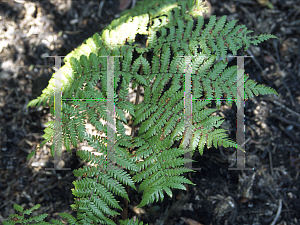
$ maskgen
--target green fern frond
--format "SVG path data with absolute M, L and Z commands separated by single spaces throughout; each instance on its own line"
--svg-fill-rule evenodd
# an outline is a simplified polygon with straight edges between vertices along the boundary
M 41 214 L 37 216 L 31 216 L 30 218 L 26 219 L 25 220 L 24 215 L 30 215 L 33 211 L 38 209 L 42 205 L 38 204 L 29 209 L 25 210 L 24 209 L 23 207 L 17 204 L 14 204 L 13 207 L 15 210 L 21 213 L 21 215 L 15 214 L 10 214 L 8 222 L 7 220 L 3 221 L 3 224 L 6 225 L 10 225 L 18 223 L 25 224 L 23 225 L 28 224 L 32 222 L 35 222 L 35 224 L 51 224 L 49 223 L 44 221 L 48 214 Z
M 122 220 L 118 221 L 120 222 L 120 225 L 143 225 L 143 222 L 139 222 L 139 221 L 137 218 L 135 221 L 132 219 L 125 219 L 127 220 Z M 144 224 L 147 225 L 149 224 Z
M 233 101 L 241 101 L 237 96 L 237 66 L 228 67 L 227 56 L 230 52 L 235 56 L 240 49 L 248 49 L 251 44 L 256 45 L 271 38 L 278 38 L 270 34 L 263 34 L 251 37 L 251 31 L 243 25 L 236 25 L 236 20 L 228 21 L 226 15 L 218 19 L 212 15 L 206 25 L 201 14 L 205 8 L 198 1 L 190 0 L 181 1 L 173 0 L 155 0 L 145 2 L 138 2 L 134 9 L 125 11 L 105 29 L 100 34 L 96 33 L 64 58 L 65 65 L 60 70 L 62 77 L 62 95 L 65 100 L 62 104 L 62 134 L 65 147 L 69 152 L 72 144 L 75 148 L 79 142 L 86 141 L 97 153 L 84 150 L 77 150 L 77 155 L 83 160 L 96 165 L 74 170 L 74 174 L 81 179 L 72 182 L 75 187 L 72 191 L 76 198 L 72 208 L 77 211 L 77 218 L 62 214 L 71 224 L 115 224 L 109 217 L 119 215 L 113 209 L 121 209 L 115 197 L 116 195 L 129 199 L 128 194 L 125 190 L 126 185 L 135 189 L 135 183 L 140 182 L 139 191 L 143 191 L 143 198 L 138 207 L 164 199 L 164 193 L 172 196 L 172 188 L 185 189 L 184 184 L 193 184 L 181 175 L 192 170 L 184 168 L 185 164 L 193 161 L 184 159 L 184 154 L 197 148 L 202 156 L 204 147 L 218 146 L 242 148 L 228 138 L 224 130 L 219 128 L 225 119 L 211 115 L 217 110 L 210 107 L 214 100 L 219 109 L 222 100 L 231 107 Z M 116 115 L 115 122 L 116 130 L 114 140 L 114 157 L 115 161 L 114 170 L 107 170 L 106 157 L 108 153 L 107 140 L 108 131 L 105 126 L 108 122 L 108 98 L 112 98 Z M 38 98 L 29 102 L 28 106 L 50 105 L 50 113 L 54 113 L 55 72 L 48 86 Z M 244 75 L 245 79 L 244 87 L 245 99 L 261 94 L 278 94 L 275 90 L 256 83 Z M 192 102 L 191 121 L 185 121 L 186 115 L 187 92 L 186 88 L 187 70 L 191 72 L 191 88 Z M 130 82 L 133 88 L 138 87 L 144 89 L 144 101 L 136 105 L 128 101 Z M 114 79 L 112 83 L 114 94 L 108 88 L 108 56 L 123 56 L 114 58 Z M 52 140 L 54 136 L 54 122 L 49 122 L 45 131 L 43 144 Z M 133 125 L 138 136 L 133 133 L 133 137 L 125 134 L 125 126 L 128 121 L 124 113 L 129 113 Z M 97 131 L 105 133 L 106 137 L 87 133 L 85 126 L 86 121 L 96 127 Z M 184 56 L 192 56 L 188 70 Z M 52 156 L 59 143 L 53 143 L 51 150 Z M 127 220 L 119 223 L 134 224 Z M 142 43 L 141 39 L 147 39 L 146 43 Z M 183 148 L 188 143 L 187 149 Z

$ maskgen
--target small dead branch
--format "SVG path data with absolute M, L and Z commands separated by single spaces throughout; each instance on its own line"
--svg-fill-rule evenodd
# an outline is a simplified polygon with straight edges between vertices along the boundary
M 277 213 L 271 224 L 271 225 L 275 225 L 276 221 L 277 221 L 279 216 L 281 212 L 282 206 L 282 199 L 279 199 L 279 204 Z

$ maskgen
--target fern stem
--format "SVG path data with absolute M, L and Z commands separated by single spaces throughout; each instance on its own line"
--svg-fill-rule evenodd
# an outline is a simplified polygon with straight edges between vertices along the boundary
M 122 215 L 122 220 L 126 220 L 128 217 L 128 201 L 125 197 L 124 199 L 124 205 Z M 128 195 L 129 197 L 129 187 L 127 184 L 125 188 Z
M 128 217 L 128 201 L 125 197 L 124 199 L 124 205 L 122 215 L 122 220 L 126 220 Z M 136 105 L 138 104 L 140 92 L 140 85 L 138 85 L 136 97 L 135 104 Z M 131 132 L 131 136 L 134 137 L 135 133 L 135 125 L 133 125 Z M 125 188 L 126 190 L 128 197 L 129 195 L 129 187 L 127 184 Z M 132 149 L 129 149 L 129 152 L 132 153 Z M 129 170 L 127 170 L 127 173 L 129 173 Z
M 122 219 L 124 220 L 128 218 L 128 201 L 125 197 L 124 199 L 124 205 L 122 215 Z M 137 90 L 136 98 L 135 100 L 135 104 L 136 106 L 139 102 L 140 93 L 141 89 L 140 85 L 138 85 Z M 132 139 L 134 137 L 135 133 L 135 125 L 133 125 L 131 132 Z M 129 195 L 129 187 L 130 186 L 126 185 L 126 190 L 128 197 Z M 141 76 L 143 73 L 143 67 L 141 67 L 140 74 Z M 144 57 L 146 58 L 147 57 L 147 53 L 144 53 Z M 148 39 L 146 42 L 146 47 L 148 47 Z M 132 153 L 132 149 L 129 149 L 129 152 Z M 129 173 L 128 169 L 127 172 Z

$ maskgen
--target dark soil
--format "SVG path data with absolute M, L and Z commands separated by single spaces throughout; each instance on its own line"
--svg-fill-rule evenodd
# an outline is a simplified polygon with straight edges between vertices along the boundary
M 147 205 L 141 210 L 134 208 L 141 201 L 141 195 L 130 189 L 129 218 L 136 217 L 149 224 L 196 224 L 281 224 L 300 224 L 300 154 L 299 149 L 300 113 L 300 39 L 300 0 L 291 1 L 271 0 L 273 9 L 258 3 L 267 1 L 241 0 L 227 0 L 223 1 L 211 0 L 212 13 L 219 17 L 223 15 L 239 20 L 239 24 L 244 24 L 257 35 L 264 33 L 270 33 L 279 37 L 280 41 L 272 39 L 257 46 L 251 46 L 248 52 L 241 52 L 245 55 L 254 54 L 252 58 L 245 58 L 245 69 L 252 79 L 273 88 L 279 93 L 278 97 L 273 95 L 259 96 L 247 101 L 245 105 L 245 133 L 246 167 L 255 170 L 227 170 L 235 166 L 235 149 L 215 148 L 205 149 L 202 157 L 198 152 L 194 156 L 195 162 L 193 167 L 202 169 L 187 175 L 196 186 L 188 185 L 186 192 L 175 190 L 173 198 L 166 197 L 164 201 Z M 27 103 L 41 94 L 53 72 L 54 60 L 46 55 L 66 55 L 94 33 L 99 32 L 120 13 L 118 0 L 107 0 L 103 5 L 98 1 L 49 0 L 39 1 L 12 0 L 0 2 L 0 161 L 0 218 L 1 222 L 14 212 L 13 204 L 19 204 L 26 208 L 41 204 L 37 214 L 48 213 L 47 222 L 54 218 L 60 218 L 57 213 L 66 212 L 74 214 L 70 207 L 74 200 L 71 190 L 74 177 L 71 170 L 83 166 L 74 154 L 65 153 L 63 157 L 67 170 L 44 170 L 53 167 L 53 159 L 50 155 L 49 145 L 45 145 L 29 162 L 25 159 L 43 140 L 44 123 L 53 119 L 48 108 L 26 108 Z M 227 118 L 223 128 L 229 130 L 230 137 L 235 141 L 236 133 L 236 110 L 224 106 L 219 114 Z

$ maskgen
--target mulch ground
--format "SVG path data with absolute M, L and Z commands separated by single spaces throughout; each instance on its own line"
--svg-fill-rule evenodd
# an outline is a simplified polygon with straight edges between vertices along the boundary
M 271 33 L 279 37 L 280 41 L 272 39 L 257 46 L 252 46 L 243 54 L 254 56 L 245 59 L 245 69 L 252 79 L 275 89 L 280 95 L 259 96 L 245 103 L 245 133 L 246 167 L 256 170 L 227 170 L 235 165 L 235 149 L 217 148 L 205 149 L 203 156 L 195 153 L 193 167 L 202 169 L 187 175 L 196 186 L 188 185 L 185 192 L 176 190 L 173 198 L 166 197 L 163 202 L 154 203 L 139 209 L 135 208 L 141 199 L 139 194 L 130 189 L 129 218 L 135 217 L 150 224 L 174 224 L 178 225 L 189 224 L 278 224 L 300 224 L 300 154 L 299 149 L 300 113 L 300 33 L 300 0 L 291 1 L 271 0 L 272 7 L 262 4 L 267 1 L 241 0 L 211 0 L 211 13 L 217 16 L 227 15 L 231 19 L 239 19 L 239 24 L 244 24 L 256 34 Z M 96 1 L 49 0 L 39 1 L 12 0 L 8 1 L 1 0 L 0 5 L 0 189 L 0 222 L 15 212 L 12 206 L 16 203 L 28 208 L 36 204 L 42 204 L 37 214 L 48 213 L 47 222 L 54 218 L 60 218 L 57 213 L 64 212 L 73 213 L 70 207 L 74 197 L 71 192 L 72 182 L 75 178 L 71 171 L 83 165 L 74 154 L 64 153 L 65 168 L 72 169 L 57 171 L 44 169 L 53 167 L 53 159 L 50 155 L 49 145 L 45 145 L 30 161 L 26 160 L 27 155 L 35 149 L 43 140 L 43 131 L 45 122 L 53 119 L 47 108 L 25 108 L 28 102 L 38 96 L 46 86 L 53 72 L 54 60 L 46 55 L 65 55 L 78 46 L 87 38 L 100 31 L 120 14 L 118 0 Z M 227 119 L 222 128 L 229 130 L 230 137 L 235 141 L 236 133 L 236 110 L 223 107 L 219 114 Z

